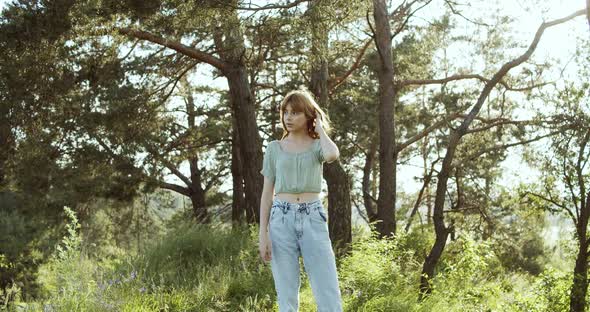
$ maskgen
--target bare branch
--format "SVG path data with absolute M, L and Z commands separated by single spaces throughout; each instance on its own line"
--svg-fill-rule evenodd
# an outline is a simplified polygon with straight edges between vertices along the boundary
M 486 153 L 498 150 L 505 149 L 515 146 L 528 144 L 532 142 L 540 140 L 544 138 L 559 134 L 560 133 L 559 131 L 555 131 L 545 135 L 538 136 L 534 138 L 527 140 L 510 143 L 506 144 L 498 145 L 485 149 L 482 150 L 471 155 L 466 157 L 463 161 L 470 161 L 474 160 L 478 158 L 482 155 Z
M 141 40 L 136 40 L 133 44 L 129 51 L 126 55 L 121 58 L 118 59 L 119 62 L 123 62 L 127 57 L 129 57 L 137 46 L 140 41 Z
M 250 2 L 247 7 L 239 6 L 232 6 L 228 4 L 227 5 L 227 1 L 219 1 L 219 0 L 215 2 L 217 2 L 224 7 L 228 7 L 228 6 L 238 10 L 249 11 L 258 11 L 278 9 L 286 9 L 294 7 L 302 3 L 310 1 L 308 0 L 297 0 L 293 2 L 281 5 L 279 4 L 270 4 L 263 6 L 259 6 Z
M 447 116 L 443 119 L 437 122 L 426 128 L 411 138 L 402 143 L 398 144 L 394 150 L 398 153 L 415 142 L 421 139 L 427 135 L 431 132 L 441 127 L 449 122 L 454 119 L 455 119 L 462 115 L 458 113 L 454 113 Z
M 457 74 L 446 78 L 432 79 L 410 79 L 394 82 L 398 88 L 402 88 L 411 85 L 421 85 L 438 84 L 442 84 L 447 83 L 452 81 L 470 79 L 476 79 L 486 83 L 487 83 L 491 80 L 478 74 Z M 525 91 L 550 84 L 554 84 L 556 82 L 545 82 L 523 87 L 515 87 L 509 86 L 506 82 L 502 81 L 497 82 L 502 85 L 506 89 L 512 91 Z
M 211 187 L 215 185 L 215 183 L 219 182 L 219 178 L 223 177 L 226 173 L 224 170 L 225 169 L 228 167 L 222 167 L 217 170 L 217 174 L 216 174 L 209 180 L 204 189 L 204 193 L 206 193 Z
M 453 3 L 449 0 L 445 0 L 445 2 L 449 7 L 452 13 L 458 15 L 462 17 L 466 20 L 474 24 L 482 26 L 491 27 L 491 25 L 485 23 L 479 22 L 477 22 L 468 18 L 462 14 L 462 13 L 455 9 L 453 5 L 457 3 Z
M 579 10 L 565 17 L 548 22 L 543 22 L 538 29 L 531 43 L 525 53 L 514 59 L 504 64 L 485 85 L 476 103 L 461 126 L 460 126 L 458 130 L 461 135 L 465 132 L 479 111 L 485 100 L 498 82 L 507 74 L 509 70 L 521 64 L 530 58 L 530 57 L 535 50 L 545 30 L 550 27 L 563 23 L 572 19 L 585 13 L 585 10 Z
M 563 209 L 572 219 L 572 220 L 576 225 L 577 223 L 577 217 L 576 219 L 571 211 L 571 210 L 564 205 L 558 202 L 552 198 L 548 198 L 539 194 L 534 193 L 529 191 L 525 191 L 523 195 L 523 196 L 530 195 L 534 196 L 552 204 Z
M 192 181 L 187 177 L 179 171 L 173 163 L 166 159 L 156 151 L 148 145 L 144 144 L 144 146 L 149 153 L 156 159 L 157 159 L 168 169 L 175 175 L 180 179 L 190 188 L 192 185 Z
M 176 86 L 181 78 L 190 70 L 196 66 L 200 62 L 198 61 L 194 61 L 196 62 L 191 63 L 188 67 L 181 71 L 181 72 L 178 76 L 173 79 L 171 79 L 165 83 L 162 87 L 160 87 L 149 94 L 148 95 L 149 99 L 150 98 L 157 93 L 165 89 L 171 84 L 173 84 L 172 88 L 171 89 L 161 102 L 165 104 L 166 101 L 170 96 L 176 87 Z
M 419 207 L 422 201 L 423 195 L 426 188 L 430 183 L 434 170 L 434 166 L 438 161 L 442 159 L 442 158 L 438 157 L 433 163 L 432 161 L 430 172 L 425 176 L 421 190 L 420 190 L 412 211 L 408 219 L 405 229 L 406 234 L 409 230 L 414 216 L 418 210 Z
M 493 122 L 488 125 L 478 128 L 471 129 L 467 131 L 466 130 L 466 134 L 476 133 L 477 132 L 481 132 L 497 126 L 509 124 L 512 125 L 523 125 L 532 124 L 536 123 L 536 121 L 530 120 L 520 120 L 522 121 L 515 120 L 511 120 L 503 118 L 498 118 L 493 120 Z
M 402 24 L 395 30 L 391 36 L 391 40 L 392 39 L 400 33 L 405 27 L 409 21 L 412 16 L 418 11 L 428 5 L 433 0 L 429 0 L 424 3 L 424 4 L 408 14 Z M 417 0 L 415 0 L 410 3 L 404 6 L 403 2 L 394 12 L 394 13 L 398 11 L 399 9 L 400 13 L 403 9 L 404 13 L 407 9 L 410 9 L 413 4 L 417 2 Z
M 351 67 L 343 75 L 328 82 L 329 86 L 330 94 L 332 94 L 338 86 L 342 84 L 359 66 L 362 60 L 367 49 L 371 44 L 373 42 L 372 38 L 371 38 L 366 41 L 356 57 L 355 61 Z
M 177 41 L 166 39 L 146 31 L 136 30 L 131 28 L 126 27 L 117 29 L 122 34 L 128 35 L 136 38 L 145 40 L 167 47 L 192 58 L 209 64 L 217 68 L 223 72 L 226 72 L 228 66 L 226 62 L 210 54 L 201 51 L 183 44 Z
M 191 195 L 190 192 L 190 190 L 186 187 L 174 184 L 161 181 L 158 181 L 158 185 L 160 188 L 167 189 L 171 190 L 183 195 L 187 196 L 187 197 Z

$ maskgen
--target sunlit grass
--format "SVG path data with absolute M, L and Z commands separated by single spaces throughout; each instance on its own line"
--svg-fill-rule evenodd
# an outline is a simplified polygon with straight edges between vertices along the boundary
M 69 233 L 52 259 L 41 267 L 39 278 L 44 288 L 44 299 L 31 303 L 20 302 L 21 310 L 40 311 L 278 311 L 274 286 L 270 267 L 262 263 L 258 255 L 258 229 L 254 226 L 245 226 L 232 229 L 222 224 L 194 225 L 188 221 L 177 225 L 161 238 L 152 242 L 140 253 L 124 253 L 112 260 L 90 259 L 80 250 L 81 241 L 77 234 L 75 216 L 70 212 L 71 221 Z M 437 275 L 433 282 L 433 292 L 421 302 L 418 301 L 418 287 L 423 260 L 434 238 L 430 232 L 417 230 L 408 234 L 398 234 L 395 239 L 378 240 L 355 228 L 356 235 L 350 256 L 339 259 L 338 265 L 340 284 L 346 311 L 545 311 L 559 311 L 568 305 L 567 298 L 571 275 L 550 267 L 537 277 L 524 273 L 509 272 L 502 268 L 499 260 L 488 243 L 462 238 L 449 243 L 437 269 Z M 315 302 L 306 273 L 302 271 L 300 295 L 300 311 L 316 311 Z

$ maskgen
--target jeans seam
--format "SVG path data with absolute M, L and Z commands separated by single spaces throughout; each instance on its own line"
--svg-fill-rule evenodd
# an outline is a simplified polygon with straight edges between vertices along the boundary
M 325 217 L 323 212 L 318 209 L 318 211 L 317 209 L 318 213 L 325 223 L 326 221 L 327 223 L 327 218 Z

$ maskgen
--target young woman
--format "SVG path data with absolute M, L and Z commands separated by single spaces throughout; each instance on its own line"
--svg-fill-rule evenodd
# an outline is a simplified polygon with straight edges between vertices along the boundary
M 280 312 L 298 311 L 300 282 L 300 255 L 303 259 L 304 268 L 309 278 L 312 290 L 319 312 L 342 311 L 341 294 L 338 281 L 335 259 L 327 224 L 327 215 L 320 198 L 323 162 L 334 162 L 339 156 L 338 148 L 325 132 L 331 130 L 329 118 L 316 103 L 309 92 L 302 90 L 293 90 L 286 95 L 280 105 L 281 121 L 284 130 L 282 139 L 270 142 L 265 150 L 262 173 L 264 177 L 264 184 L 261 198 L 259 248 L 261 258 L 266 262 L 270 261 Z

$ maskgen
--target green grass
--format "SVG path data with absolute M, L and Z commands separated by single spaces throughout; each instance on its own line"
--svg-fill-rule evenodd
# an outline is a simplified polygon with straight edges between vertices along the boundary
M 233 229 L 223 224 L 193 225 L 187 223 L 177 225 L 161 238 L 150 243 L 138 254 L 124 252 L 114 259 L 91 259 L 80 249 L 81 241 L 75 230 L 70 231 L 53 258 L 40 267 L 39 281 L 43 286 L 43 299 L 28 303 L 15 301 L 12 310 L 26 311 L 277 311 L 276 295 L 270 267 L 262 263 L 258 255 L 258 229 L 254 226 L 245 226 Z M 433 292 L 423 302 L 418 302 L 418 284 L 424 257 L 433 241 L 432 233 L 419 231 L 398 235 L 395 240 L 377 240 L 355 228 L 356 235 L 351 255 L 337 261 L 345 311 L 567 311 L 570 275 L 550 266 L 539 276 L 504 270 L 489 244 L 461 238 L 448 244 L 437 270 L 437 275 L 433 282 Z M 302 271 L 300 302 L 300 311 L 316 311 L 315 303 L 306 274 Z M 69 229 L 76 229 L 76 222 L 73 218 Z

